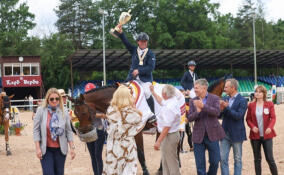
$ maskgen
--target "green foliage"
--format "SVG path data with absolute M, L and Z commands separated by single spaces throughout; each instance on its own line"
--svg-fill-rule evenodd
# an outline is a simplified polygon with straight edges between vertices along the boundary
M 36 50 L 34 49 L 29 50 L 29 46 L 26 45 L 30 43 L 34 44 L 38 42 L 38 39 L 32 38 L 27 37 L 27 32 L 35 26 L 35 23 L 33 23 L 34 15 L 29 12 L 29 8 L 26 3 L 19 4 L 19 0 L 1 0 L 0 3 L 0 55 L 10 55 L 33 54 L 37 54 L 32 52 Z
M 42 69 L 42 74 L 44 85 L 46 90 L 52 87 L 61 88 L 65 88 L 70 87 L 70 65 L 68 61 L 66 61 L 66 58 L 74 52 L 74 47 L 71 40 L 68 39 L 65 35 L 57 34 L 53 34 L 49 37 L 43 38 L 42 41 L 42 50 L 41 55 L 42 59 L 41 61 Z M 73 77 L 74 75 L 75 84 L 78 79 L 78 75 L 75 70 Z
M 144 32 L 148 33 L 150 37 L 149 46 L 152 49 L 253 49 L 253 34 L 252 30 L 253 16 L 255 12 L 256 46 L 257 49 L 278 50 L 284 50 L 284 20 L 279 19 L 276 23 L 265 20 L 265 15 L 263 11 L 263 4 L 259 1 L 245 0 L 236 17 L 234 17 L 230 14 L 221 15 L 218 11 L 219 4 L 213 3 L 208 0 L 98 0 L 94 1 L 90 0 L 60 0 L 60 4 L 55 10 L 58 17 L 56 24 L 59 32 L 42 38 L 28 36 L 28 31 L 32 29 L 35 25 L 34 20 L 34 15 L 29 12 L 29 8 L 26 3 L 19 3 L 19 0 L 0 0 L 0 55 L 38 55 L 42 58 L 41 62 L 42 78 L 46 89 L 51 87 L 64 88 L 70 87 L 70 65 L 66 60 L 68 56 L 75 52 L 76 49 L 102 49 L 102 15 L 98 11 L 99 7 L 103 9 L 108 13 L 105 17 L 105 25 L 106 49 L 125 49 L 120 40 L 108 34 L 109 30 L 117 25 L 120 14 L 125 11 L 132 10 L 132 17 L 129 23 L 123 26 L 123 30 L 129 39 L 131 43 L 135 44 L 135 38 L 139 32 Z M 197 72 L 200 77 L 218 77 L 231 73 L 235 76 L 250 76 L 253 74 L 252 69 L 247 70 L 235 69 L 231 72 L 230 68 L 217 70 L 211 69 L 204 69 L 200 70 L 197 66 Z M 154 78 L 172 78 L 181 77 L 185 71 L 178 68 L 175 70 L 154 70 Z M 74 71 L 74 83 L 80 80 L 96 80 L 103 79 L 103 72 L 81 73 Z M 124 80 L 128 74 L 128 70 L 118 71 L 107 70 L 107 79 Z M 259 69 L 259 75 L 269 75 L 275 73 L 275 69 Z M 278 72 L 280 75 L 284 75 L 284 69 L 280 68 Z

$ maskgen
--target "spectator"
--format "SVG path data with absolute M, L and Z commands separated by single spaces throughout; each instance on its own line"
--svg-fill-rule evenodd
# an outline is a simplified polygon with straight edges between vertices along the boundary
M 37 109 L 41 104 L 41 100 L 39 100 L 35 103 L 37 104 L 33 106 L 33 110 L 32 119 L 33 120 L 36 113 Z
M 162 160 L 162 171 L 164 175 L 180 175 L 179 163 L 178 158 L 177 149 L 180 139 L 179 128 L 181 120 L 181 113 L 180 108 L 181 107 L 177 106 L 178 102 L 175 96 L 176 96 L 175 88 L 171 85 L 165 85 L 162 91 L 162 98 L 154 92 L 154 85 L 150 85 L 150 90 L 152 94 L 156 100 L 162 107 L 161 112 L 157 118 L 157 123 L 158 131 L 160 134 L 154 146 L 154 150 L 159 150 L 161 146 Z
M 29 100 L 29 110 L 32 111 L 33 111 L 33 99 L 32 95 L 29 95 L 28 102 Z
M 97 110 L 95 121 L 94 124 L 97 129 L 97 131 L 98 139 L 92 142 L 88 142 L 87 145 L 88 150 L 91 158 L 94 175 L 101 175 L 103 171 L 103 163 L 102 156 L 103 146 L 105 141 L 106 135 L 105 129 L 106 129 L 103 124 L 103 120 L 101 116 L 104 116 L 104 114 L 100 113 L 99 114 Z M 91 90 L 96 88 L 96 86 L 92 83 L 88 83 L 85 87 L 85 93 L 86 93 Z
M 142 113 L 136 109 L 133 96 L 131 95 L 130 91 L 127 87 L 122 85 L 117 89 L 113 95 L 113 99 L 111 100 L 109 108 L 107 110 L 107 119 L 109 123 L 107 130 L 108 134 L 106 152 L 106 162 L 103 174 L 107 175 L 111 175 L 115 174 L 120 175 L 135 175 L 137 172 L 137 149 L 134 137 L 137 134 L 144 128 L 144 124 L 146 124 L 142 122 Z
M 276 120 L 273 102 L 266 101 L 267 91 L 264 86 L 257 86 L 255 90 L 254 101 L 248 105 L 248 110 L 246 118 L 247 123 L 250 128 L 250 135 L 249 137 L 251 141 L 251 145 L 253 150 L 255 170 L 256 175 L 261 175 L 262 168 L 261 167 L 261 144 L 263 147 L 265 156 L 268 164 L 270 168 L 271 175 L 278 175 L 278 172 L 276 164 L 274 160 L 273 153 L 273 145 L 272 138 L 276 136 L 274 129 L 273 130 Z
M 24 101 L 24 106 L 25 104 L 24 110 L 27 111 L 29 103 L 28 98 L 29 97 L 25 96 Z
M 195 121 L 193 132 L 192 140 L 194 144 L 194 149 L 195 161 L 197 169 L 197 175 L 205 175 L 207 174 L 212 175 L 217 175 L 218 166 L 220 159 L 220 155 L 219 140 L 225 137 L 224 131 L 218 120 L 218 117 L 220 113 L 220 103 L 219 99 L 216 95 L 210 94 L 207 91 L 208 87 L 208 83 L 206 79 L 200 79 L 195 81 L 194 85 L 194 89 L 197 96 L 189 101 L 190 109 L 188 116 L 189 123 Z M 209 155 L 209 160 L 210 164 L 208 172 L 206 174 L 206 165 L 205 152 L 207 148 Z
M 228 96 L 224 97 L 220 102 L 221 116 L 223 120 L 222 125 L 226 135 L 220 142 L 221 160 L 221 175 L 229 175 L 229 169 L 228 160 L 231 147 L 233 148 L 234 160 L 234 175 L 242 175 L 242 144 L 245 139 L 246 141 L 246 132 L 244 122 L 244 116 L 246 112 L 247 108 L 247 100 L 238 93 L 238 81 L 235 79 L 228 79 L 226 81 L 224 90 Z
M 68 149 L 68 143 L 69 143 L 71 159 L 74 159 L 75 155 L 74 151 L 75 147 L 73 143 L 73 134 L 71 130 L 69 116 L 67 110 L 63 108 L 63 103 L 62 98 L 56 88 L 52 88 L 48 90 L 42 106 L 38 108 L 34 119 L 34 124 L 33 133 L 36 149 L 36 155 L 40 160 L 42 168 L 43 175 L 64 175 L 64 166 Z

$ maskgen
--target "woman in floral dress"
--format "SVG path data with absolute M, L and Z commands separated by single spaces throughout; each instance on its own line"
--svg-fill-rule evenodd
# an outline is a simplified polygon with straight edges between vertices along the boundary
M 137 149 L 135 141 L 134 136 L 142 130 L 145 124 L 142 121 L 142 113 L 136 109 L 134 101 L 129 89 L 125 86 L 121 85 L 114 94 L 110 105 L 107 111 L 107 118 L 109 125 L 107 130 L 108 134 L 107 142 L 106 155 L 106 161 L 103 174 L 106 175 L 114 175 L 112 174 L 121 175 L 135 175 L 137 171 Z

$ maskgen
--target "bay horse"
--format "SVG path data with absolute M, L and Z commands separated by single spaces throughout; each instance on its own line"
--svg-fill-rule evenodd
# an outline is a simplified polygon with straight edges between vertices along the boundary
M 107 109 L 115 91 L 119 85 L 112 85 L 110 86 L 106 86 L 89 91 L 83 95 L 75 99 L 68 97 L 74 104 L 74 112 L 78 118 L 80 123 L 78 130 L 83 133 L 86 133 L 92 130 L 93 128 L 92 122 L 94 117 L 96 117 L 96 112 L 98 111 L 106 114 Z M 149 173 L 145 161 L 144 149 L 143 138 L 143 133 L 141 130 L 135 137 L 137 147 L 138 159 L 140 163 L 141 167 L 143 171 L 143 175 L 149 175 Z M 221 78 L 223 79 L 218 80 L 209 86 L 210 91 L 219 96 L 221 96 L 225 83 L 225 78 Z M 146 123 L 145 128 L 149 129 L 156 126 L 150 123 Z
M 4 126 L 4 130 L 6 146 L 6 155 L 8 156 L 12 154 L 9 145 L 9 132 L 8 134 L 9 128 L 9 120 L 11 119 L 10 108 L 11 107 L 10 98 L 11 100 L 14 96 L 15 95 L 7 96 L 5 92 L 2 92 L 0 95 L 0 126 L 2 125 Z

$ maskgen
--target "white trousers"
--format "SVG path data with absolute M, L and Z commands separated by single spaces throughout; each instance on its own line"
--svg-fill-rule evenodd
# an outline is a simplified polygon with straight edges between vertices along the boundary
M 150 82 L 143 82 L 139 79 L 138 78 L 138 82 L 143 88 L 146 99 L 150 98 L 151 95 L 150 86 L 152 83 Z

